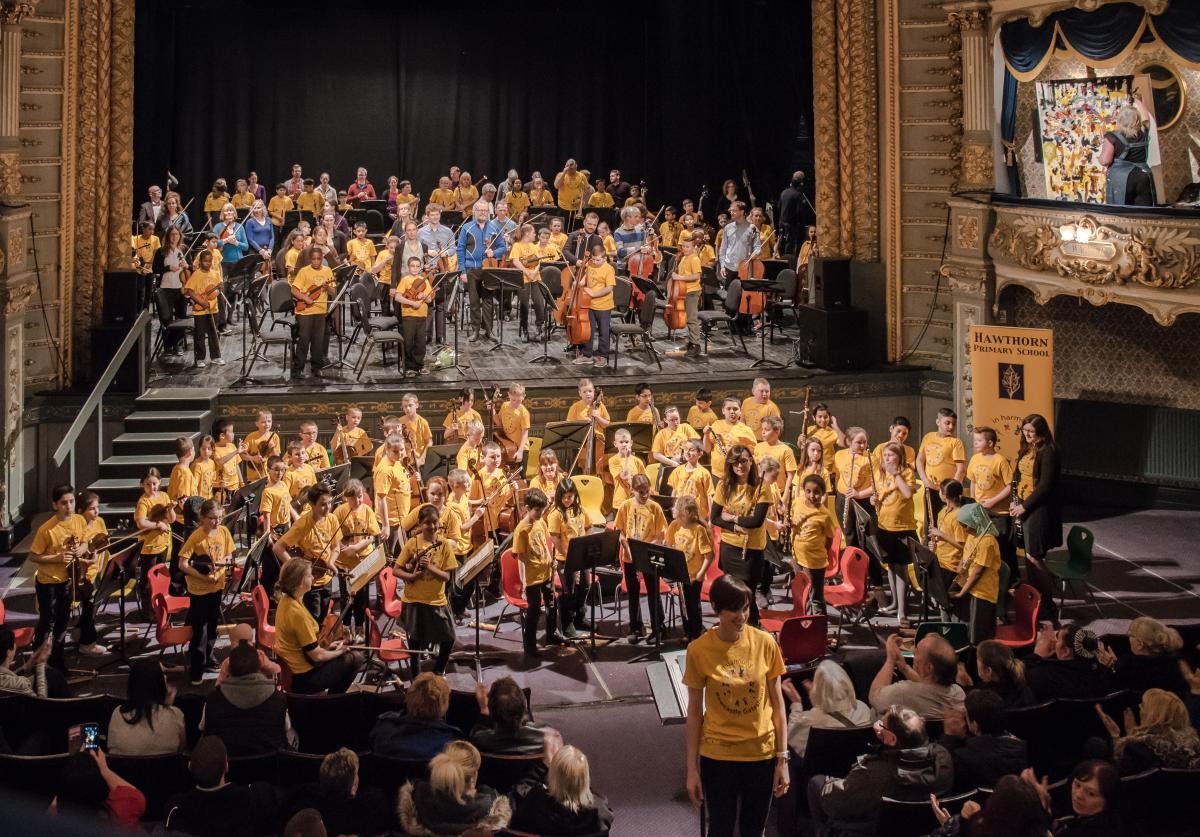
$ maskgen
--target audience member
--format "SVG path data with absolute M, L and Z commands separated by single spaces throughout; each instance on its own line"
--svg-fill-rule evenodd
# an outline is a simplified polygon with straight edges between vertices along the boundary
M 912 666 L 904 660 L 901 650 L 901 637 L 895 633 L 888 638 L 884 663 L 871 684 L 869 692 L 870 705 L 880 714 L 893 704 L 908 707 L 924 717 L 941 717 L 947 710 L 961 710 L 965 694 L 956 682 L 958 663 L 954 649 L 944 637 L 936 633 L 931 633 L 922 638 L 915 648 Z M 893 672 L 899 672 L 904 679 L 892 684 Z
M 1179 668 L 1179 653 L 1184 643 L 1178 631 L 1152 618 L 1143 616 L 1133 619 L 1128 627 L 1129 654 L 1116 655 L 1104 643 L 1100 644 L 1097 657 L 1100 664 L 1113 670 L 1116 687 L 1128 689 L 1138 695 L 1151 688 L 1163 689 L 1181 695 L 1185 694 L 1190 690 Z
M 148 756 L 183 752 L 186 742 L 185 723 L 182 711 L 172 705 L 175 695 L 175 688 L 168 685 L 159 659 L 134 659 L 130 664 L 126 701 L 113 711 L 109 723 L 107 736 L 109 752 L 113 755 L 128 756 Z
M 1087 760 L 1078 765 L 1071 775 L 1071 814 L 1054 820 L 1052 830 L 1054 837 L 1126 837 L 1127 832 L 1117 807 L 1117 796 L 1119 788 L 1119 777 L 1115 766 L 1104 760 Z M 1052 811 L 1048 780 L 1044 777 L 1039 781 L 1031 769 L 1027 768 L 1021 775 L 1037 792 L 1046 811 Z
M 1027 681 L 1037 701 L 1059 698 L 1092 698 L 1099 697 L 1114 690 L 1111 672 L 1096 661 L 1099 644 L 1096 634 L 1075 624 L 1056 630 L 1047 625 L 1039 632 L 1033 653 L 1024 658 Z
M 205 735 L 199 740 L 190 757 L 189 768 L 195 783 L 194 789 L 177 795 L 168 802 L 165 823 L 167 829 L 199 837 L 247 837 L 276 833 L 278 826 L 278 812 L 274 789 L 269 783 L 234 784 L 227 782 L 228 757 L 225 745 L 216 735 Z
M 977 688 L 987 689 L 999 695 L 1007 709 L 1026 707 L 1036 703 L 1033 694 L 1026 681 L 1024 664 L 1015 658 L 1010 648 L 995 640 L 986 640 L 976 647 L 976 667 L 979 677 Z
M 46 665 L 52 649 L 52 641 L 48 636 L 26 662 L 22 669 L 26 674 L 17 673 L 13 668 L 16 656 L 15 633 L 9 628 L 0 625 L 0 692 L 24 694 L 35 694 L 39 697 L 49 697 L 48 671 L 54 671 Z
M 502 755 L 531 754 L 543 752 L 545 729 L 526 722 L 527 708 L 526 697 L 520 686 L 510 677 L 502 677 L 492 683 L 491 687 L 486 690 L 482 683 L 476 684 L 476 695 L 481 715 L 469 734 L 471 742 L 483 752 Z
M 261 754 L 296 747 L 295 735 L 288 716 L 286 695 L 277 689 L 274 680 L 260 671 L 259 651 L 246 641 L 241 641 L 227 658 L 229 674 L 208 696 L 200 723 L 201 731 L 222 738 L 229 755 L 237 757 Z
M 904 706 L 894 705 L 886 708 L 875 725 L 876 736 L 883 747 L 876 752 L 862 756 L 844 779 L 834 779 L 821 775 L 813 776 L 808 787 L 809 809 L 819 835 L 873 835 L 876 831 L 881 798 L 885 796 L 900 800 L 916 801 L 947 793 L 953 785 L 953 767 L 950 753 L 943 746 L 928 742 L 923 718 L 916 711 Z
M 405 833 L 419 837 L 436 837 L 442 835 L 460 835 L 468 831 L 490 832 L 506 827 L 511 817 L 511 805 L 507 796 L 476 784 L 481 758 L 480 752 L 468 742 L 456 741 L 448 744 L 444 750 L 430 761 L 430 779 L 407 783 L 400 788 L 397 810 L 399 821 Z
M 375 787 L 360 788 L 359 760 L 357 754 L 344 747 L 325 756 L 321 764 L 318 784 L 300 788 L 295 796 L 301 807 L 311 807 L 318 811 L 328 831 L 334 834 L 374 835 L 386 832 L 392 828 L 394 817 L 380 789 Z
M 788 744 L 793 754 L 793 760 L 803 759 L 810 728 L 834 729 L 861 726 L 871 723 L 875 717 L 874 711 L 864 703 L 856 698 L 853 684 L 845 670 L 832 660 L 824 660 L 818 666 L 813 678 L 801 682 L 811 701 L 811 709 L 805 709 L 800 695 L 791 681 L 785 678 L 782 684 L 783 693 L 791 702 L 787 725 Z
M 1200 737 L 1191 725 L 1186 706 L 1176 693 L 1154 688 L 1144 692 L 1139 709 L 1140 723 L 1131 708 L 1126 708 L 1123 719 L 1124 731 L 1097 703 L 1096 710 L 1111 739 L 1112 756 L 1122 775 L 1129 775 L 1155 768 L 1200 768 Z
M 238 623 L 229 629 L 228 633 L 231 649 L 235 648 L 243 641 L 253 644 L 254 638 L 253 628 L 248 623 Z M 259 672 L 276 682 L 281 670 L 280 666 L 269 658 L 262 650 L 258 650 L 259 664 Z M 216 685 L 220 686 L 229 676 L 230 658 L 228 655 L 222 662 L 218 674 Z
M 370 744 L 374 754 L 391 758 L 428 760 L 442 751 L 447 743 L 464 737 L 463 732 L 445 721 L 450 701 L 450 687 L 442 676 L 428 671 L 417 676 L 405 693 L 405 712 L 393 711 L 380 714 L 370 732 Z
M 944 719 L 945 732 L 939 742 L 951 752 L 954 769 L 954 788 L 957 793 L 977 787 L 993 788 L 1002 775 L 1018 774 L 1029 765 L 1027 743 L 1005 731 L 1005 705 L 999 694 L 987 688 L 971 691 L 966 697 L 963 712 L 948 711 Z
M 289 819 L 281 833 L 282 837 L 325 837 L 328 833 L 320 813 L 316 809 L 306 808 L 299 811 Z
M 561 736 L 547 734 L 544 755 L 549 770 L 545 783 L 536 779 L 524 782 L 514 791 L 515 809 L 510 826 L 516 830 L 556 837 L 568 835 L 590 836 L 609 834 L 613 819 L 613 813 L 606 800 L 591 790 L 589 764 L 586 756 L 574 746 L 562 746 Z
M 933 809 L 941 825 L 928 837 L 960 837 L 968 834 L 972 837 L 1048 837 L 1051 819 L 1036 790 L 1016 775 L 1001 776 L 983 806 L 972 800 L 967 801 L 958 815 L 953 816 L 933 800 Z
M 51 810 L 92 824 L 98 816 L 120 826 L 136 827 L 145 813 L 146 803 L 144 795 L 136 788 L 109 769 L 103 749 L 94 749 L 70 755 L 62 768 L 57 796 L 51 805 Z

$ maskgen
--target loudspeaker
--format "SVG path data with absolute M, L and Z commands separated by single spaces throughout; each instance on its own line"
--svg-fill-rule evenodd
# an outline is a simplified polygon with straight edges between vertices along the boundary
M 105 325 L 91 328 L 91 346 L 89 370 L 90 379 L 93 383 L 100 378 L 109 363 L 116 354 L 121 344 L 130 331 L 127 325 Z M 127 356 L 119 368 L 109 391 L 139 394 L 138 365 L 138 351 L 135 347 Z
M 850 259 L 831 259 L 819 258 L 814 260 L 813 293 L 813 303 L 817 308 L 828 309 L 838 309 L 849 308 L 851 304 Z
M 868 368 L 871 364 L 869 347 L 867 342 L 868 322 L 867 312 L 861 309 L 845 308 L 838 310 L 831 310 L 805 305 L 797 309 L 800 332 L 799 356 L 802 363 L 808 362 L 824 370 L 852 370 Z
M 883 265 L 876 262 L 853 261 L 851 265 L 851 307 L 867 311 L 869 324 L 874 324 L 867 336 L 867 342 L 870 350 L 869 359 L 872 364 L 883 363 L 886 357 L 886 329 L 882 327 L 886 320 L 886 289 Z
M 145 306 L 145 288 L 148 277 L 144 278 L 132 271 L 106 271 L 104 275 L 103 298 L 103 324 L 130 326 Z

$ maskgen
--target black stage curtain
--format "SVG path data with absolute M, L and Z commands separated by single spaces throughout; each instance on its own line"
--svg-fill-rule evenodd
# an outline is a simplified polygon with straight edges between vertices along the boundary
M 715 201 L 723 179 L 747 169 L 760 203 L 776 199 L 799 160 L 810 158 L 811 92 L 811 20 L 808 0 L 752 0 L 594 4 L 540 2 L 438 4 L 376 0 L 179 1 L 137 3 L 135 114 L 135 186 L 139 201 L 149 183 L 162 183 L 169 168 L 180 180 L 183 196 L 202 195 L 218 175 L 232 181 L 255 169 L 269 193 L 298 160 L 309 177 L 327 169 L 336 188 L 347 188 L 358 165 L 366 166 L 378 193 L 391 173 L 410 180 L 425 198 L 451 163 L 498 183 L 511 166 L 525 176 L 537 168 L 550 180 L 569 156 L 598 179 L 617 166 L 628 182 L 647 181 L 652 205 L 697 195 L 705 183 Z

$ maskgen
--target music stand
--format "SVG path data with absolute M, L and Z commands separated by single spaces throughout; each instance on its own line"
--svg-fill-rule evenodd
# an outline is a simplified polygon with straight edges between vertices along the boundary
M 503 328 L 505 305 L 505 291 L 516 292 L 521 288 L 524 282 L 524 274 L 517 268 L 482 268 L 480 275 L 480 282 L 481 290 L 490 293 L 498 293 L 498 305 L 494 306 L 494 315 L 497 320 L 497 335 L 496 346 L 505 346 Z M 489 329 L 492 324 L 488 323 Z
M 680 550 L 667 546 L 634 539 L 627 539 L 632 562 L 640 574 L 649 579 L 647 586 L 647 595 L 658 597 L 660 576 L 673 583 L 688 583 L 690 578 L 684 553 Z M 656 649 L 661 646 L 661 635 L 662 625 L 665 615 L 662 611 L 662 601 L 657 602 L 659 618 L 654 621 L 654 632 L 653 643 Z M 654 610 L 652 606 L 652 618 Z
M 767 315 L 771 308 L 773 297 L 782 295 L 784 289 L 772 281 L 766 280 L 744 279 L 741 286 L 743 296 L 749 292 L 760 293 L 764 294 L 765 298 L 760 326 L 760 358 L 751 364 L 751 369 L 757 368 L 761 366 L 772 366 L 782 368 L 784 364 L 766 357 Z
M 620 545 L 620 534 L 614 530 L 607 530 L 596 533 L 573 538 L 568 545 L 564 571 L 569 574 L 586 571 L 590 573 L 587 597 L 590 602 L 591 626 L 590 639 L 593 655 L 596 649 L 596 596 L 599 580 L 596 570 L 601 566 L 617 567 L 619 559 Z
M 452 229 L 459 226 L 463 223 L 464 217 L 462 211 L 444 208 L 441 213 L 439 222 L 441 226 L 448 227 Z
M 646 422 L 611 422 L 606 431 L 605 452 L 610 453 L 616 452 L 615 438 L 618 431 L 623 429 L 629 432 L 633 445 L 631 450 L 635 453 L 644 454 L 650 450 L 655 429 L 653 424 Z
M 349 473 L 351 479 L 357 479 L 361 481 L 370 477 L 373 473 L 375 463 L 375 459 L 373 455 L 366 455 L 364 456 L 352 456 L 349 463 L 350 466 Z
M 460 363 L 459 334 L 463 312 L 457 309 L 462 291 L 463 284 L 457 277 L 450 280 L 452 286 L 449 292 L 445 307 L 446 312 L 453 315 L 451 322 L 453 331 L 454 368 L 471 368 L 468 364 Z
M 340 493 L 345 487 L 346 482 L 350 479 L 350 463 L 345 463 L 320 470 L 316 472 L 317 484 L 323 483 L 332 484 L 331 490 L 335 490 L 335 493 Z
M 456 457 L 462 443 L 453 443 L 427 447 L 425 454 L 425 462 L 421 469 L 423 481 L 427 481 L 435 476 L 447 477 L 450 470 L 457 467 Z
M 856 500 L 851 500 L 855 517 L 855 527 L 858 532 L 860 544 L 873 554 L 877 561 L 883 562 L 883 551 L 878 539 L 878 529 L 876 520 L 869 510 Z
M 673 521 L 673 508 L 675 497 L 668 495 L 652 495 L 651 499 L 658 504 L 663 511 L 666 520 L 668 524 Z
M 567 446 L 567 450 L 574 451 L 570 461 L 576 461 L 586 442 L 588 432 L 591 427 L 591 421 L 581 420 L 577 421 L 549 422 L 544 426 L 542 450 L 555 450 L 557 446 Z M 568 458 L 564 455 L 560 460 L 565 463 Z
M 252 364 L 252 358 L 247 349 L 248 330 L 253 319 L 254 307 L 252 283 L 258 269 L 263 262 L 261 254 L 255 252 L 241 258 L 230 270 L 227 279 L 227 284 L 234 289 L 235 296 L 240 293 L 238 301 L 241 307 L 242 328 L 241 333 L 242 350 L 241 355 L 241 369 L 239 377 L 230 384 L 231 388 L 258 382 L 249 376 L 249 368 Z M 268 360 L 265 354 L 260 354 L 259 359 Z M 255 355 L 261 350 L 261 346 L 255 350 Z
M 552 294 L 542 280 L 532 283 L 531 292 L 540 294 L 544 303 L 544 318 L 541 330 L 542 334 L 542 351 L 540 355 L 528 361 L 529 364 L 546 363 L 552 363 L 557 364 L 561 362 L 558 358 L 550 356 L 548 352 L 548 339 L 551 331 L 552 313 L 556 306 L 556 301 Z
M 494 563 L 497 552 L 496 542 L 489 538 L 482 543 L 454 572 L 452 583 L 460 592 Z M 471 654 L 476 670 L 477 682 L 482 682 L 481 619 L 482 597 L 483 593 L 481 585 L 477 583 L 472 594 L 474 614 L 475 646 Z M 487 656 L 495 658 L 500 652 L 492 652 Z M 457 655 L 451 654 L 452 659 Z
M 93 618 L 97 608 L 107 601 L 114 591 L 118 593 L 119 632 L 118 637 L 119 650 L 117 658 L 97 667 L 98 671 L 113 665 L 130 664 L 126 652 L 126 590 L 129 579 L 127 568 L 136 566 L 140 557 L 142 542 L 136 539 L 130 546 L 111 554 L 102 572 L 96 579 L 93 590 Z
M 242 578 L 235 592 L 239 594 L 251 592 L 261 573 L 262 558 L 268 543 L 270 530 L 266 530 L 253 542 L 246 553 Z
M 258 515 L 261 498 L 261 493 L 267 483 L 265 477 L 244 485 L 236 491 L 231 505 L 238 510 L 245 508 L 246 522 L 243 545 L 249 545 L 251 535 L 249 521 Z
M 385 199 L 376 198 L 374 199 L 363 199 L 358 202 L 358 211 L 363 212 L 374 211 L 379 212 L 381 216 L 386 217 L 388 208 L 388 201 Z
M 926 621 L 928 614 L 928 607 L 930 599 L 946 613 L 954 614 L 955 610 L 944 581 L 934 552 L 914 538 L 909 537 L 905 539 L 914 564 L 920 571 L 923 591 L 922 600 L 922 614 L 921 621 Z

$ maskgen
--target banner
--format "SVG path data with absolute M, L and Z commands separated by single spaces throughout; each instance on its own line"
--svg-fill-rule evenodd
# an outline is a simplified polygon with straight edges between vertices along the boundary
M 997 431 L 1004 456 L 1013 458 L 1017 451 L 1016 435 L 1025 416 L 1035 412 L 1043 415 L 1053 429 L 1053 332 L 1048 329 L 1021 328 L 985 325 L 972 325 L 969 331 L 973 424 L 977 427 L 992 427 Z

